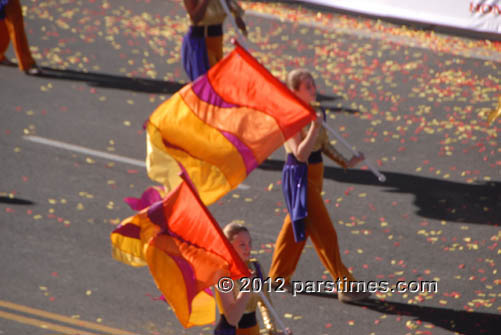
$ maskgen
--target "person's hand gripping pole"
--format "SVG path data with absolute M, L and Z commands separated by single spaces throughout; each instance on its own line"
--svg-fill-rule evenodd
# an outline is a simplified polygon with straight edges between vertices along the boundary
M 335 136 L 338 141 L 339 141 L 349 149 L 353 155 L 358 156 L 360 156 L 360 153 L 353 149 L 353 147 L 341 136 L 324 121 L 323 120 L 323 125 L 331 134 Z M 363 161 L 368 167 L 376 176 L 380 182 L 384 182 L 386 181 L 386 177 L 376 169 L 370 161 L 366 158 Z

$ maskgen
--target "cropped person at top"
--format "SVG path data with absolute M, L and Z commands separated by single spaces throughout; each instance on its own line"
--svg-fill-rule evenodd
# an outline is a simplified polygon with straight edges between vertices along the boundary
M 0 65 L 14 65 L 5 55 L 5 54 L 11 41 L 18 61 L 18 68 L 22 71 L 29 75 L 39 75 L 41 71 L 33 58 L 29 47 L 27 38 L 24 27 L 24 23 L 21 5 L 19 0 L 0 0 Z
M 184 36 L 182 46 L 182 60 L 184 69 L 188 76 L 192 81 L 204 74 L 215 64 L 223 58 L 223 24 L 226 17 L 226 14 L 220 0 L 184 0 L 184 4 L 191 23 L 188 33 Z M 246 36 L 247 33 L 246 26 L 242 18 L 244 11 L 235 0 L 225 0 L 231 12 L 235 17 L 237 25 Z

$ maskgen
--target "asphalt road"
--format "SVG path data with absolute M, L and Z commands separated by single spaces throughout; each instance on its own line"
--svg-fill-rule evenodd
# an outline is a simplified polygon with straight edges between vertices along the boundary
M 496 107 L 501 85 L 501 48 L 499 42 L 467 39 L 368 19 L 352 17 L 322 9 L 270 3 L 246 2 L 252 53 L 281 80 L 292 67 L 303 66 L 313 70 L 320 93 L 319 100 L 328 111 L 328 123 L 375 164 L 388 179 L 382 184 L 364 167 L 346 171 L 327 161 L 324 197 L 336 229 L 344 262 L 359 280 L 387 281 L 393 286 L 398 281 L 432 281 L 438 284 L 437 292 L 375 294 L 369 302 L 356 305 L 341 304 L 331 293 L 272 294 L 273 302 L 283 321 L 297 334 L 498 334 L 501 326 L 501 275 L 499 268 L 501 249 L 501 150 L 499 143 L 501 120 L 486 124 L 487 113 Z M 132 268 L 112 260 L 109 234 L 123 218 L 134 214 L 121 200 L 128 196 L 138 196 L 151 184 L 141 164 L 145 156 L 145 137 L 142 125 L 152 111 L 187 81 L 180 64 L 180 43 L 187 25 L 180 1 L 138 0 L 120 1 L 23 1 L 29 43 L 44 75 L 29 78 L 14 67 L 0 66 L 0 167 L 0 334 L 152 334 L 212 334 L 212 326 L 183 329 L 166 303 L 157 300 L 159 294 L 146 268 Z M 221 225 L 237 219 L 248 225 L 254 239 L 254 253 L 268 269 L 273 245 L 285 213 L 279 183 L 284 154 L 281 148 L 247 178 L 244 185 L 209 208 Z M 330 280 L 309 242 L 293 279 L 302 282 Z M 225 51 L 232 48 L 226 39 Z M 7 55 L 15 61 L 11 48 Z

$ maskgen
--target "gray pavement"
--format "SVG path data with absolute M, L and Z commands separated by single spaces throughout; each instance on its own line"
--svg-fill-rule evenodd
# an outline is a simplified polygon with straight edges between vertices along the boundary
M 345 171 L 327 161 L 324 198 L 337 231 L 343 260 L 360 281 L 437 281 L 437 293 L 378 293 L 368 302 L 353 305 L 341 304 L 333 293 L 271 294 L 276 309 L 295 334 L 498 334 L 501 323 L 501 277 L 499 271 L 501 207 L 501 151 L 499 143 L 501 120 L 487 125 L 486 114 L 496 106 L 501 86 L 499 42 L 476 40 L 418 30 L 366 18 L 356 18 L 323 9 L 271 3 L 245 2 L 253 54 L 279 78 L 296 65 L 314 70 L 322 104 L 328 111 L 330 125 L 375 163 L 388 179 L 383 185 L 364 168 Z M 145 158 L 145 137 L 142 125 L 154 108 L 188 81 L 180 65 L 180 46 L 186 23 L 180 1 L 29 1 L 23 1 L 29 42 L 44 75 L 32 78 L 12 67 L 0 66 L 0 151 L 2 156 L 0 186 L 0 334 L 120 334 L 120 330 L 140 334 L 212 334 L 212 326 L 183 329 L 166 303 L 157 300 L 159 294 L 146 268 L 132 268 L 112 260 L 108 235 L 122 219 L 134 213 L 121 201 L 126 196 L 139 196 L 151 183 L 142 167 L 75 151 L 65 143 L 141 161 Z M 248 187 L 235 190 L 209 208 L 221 225 L 240 219 L 253 233 L 256 257 L 268 268 L 273 244 L 285 214 L 279 183 L 284 154 L 280 148 L 244 182 Z M 330 280 L 309 241 L 293 279 L 302 282 Z M 62 148 L 32 141 L 35 137 L 57 141 Z M 228 40 L 224 50 L 232 50 Z M 11 48 L 8 54 L 15 61 Z

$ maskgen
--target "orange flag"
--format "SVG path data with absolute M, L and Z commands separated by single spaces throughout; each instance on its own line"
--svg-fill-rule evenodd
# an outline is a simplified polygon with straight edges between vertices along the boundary
M 149 177 L 170 189 L 174 188 L 181 182 L 180 173 L 185 171 L 195 186 L 204 204 L 209 205 L 236 187 L 260 164 L 289 138 L 299 131 L 316 117 L 313 109 L 302 101 L 243 48 L 238 46 L 205 74 L 183 88 L 159 106 L 150 117 L 147 124 L 147 156 L 146 163 Z
M 215 285 L 221 277 L 228 276 L 237 279 L 250 274 L 248 269 L 225 236 L 218 224 L 187 182 L 185 180 L 163 199 L 140 211 L 136 215 L 126 219 L 111 234 L 113 255 L 116 259 L 133 266 L 148 265 L 157 286 L 174 311 L 181 324 L 185 327 L 209 324 L 215 321 L 216 313 L 215 301 L 209 288 Z

